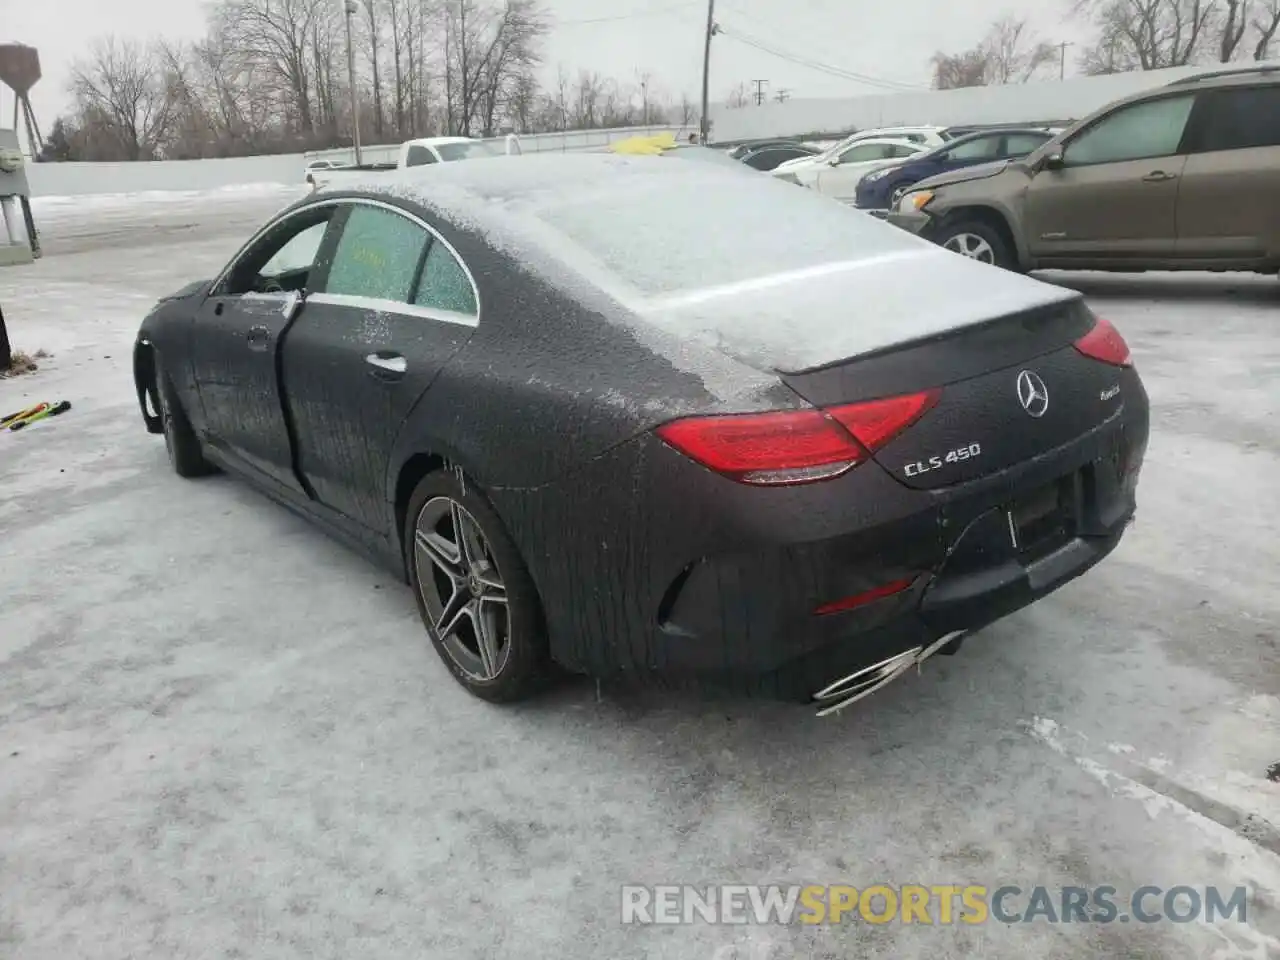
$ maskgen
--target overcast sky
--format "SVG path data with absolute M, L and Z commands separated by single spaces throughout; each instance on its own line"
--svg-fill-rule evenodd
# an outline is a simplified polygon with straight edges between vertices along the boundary
M 955 51 L 975 44 L 991 22 L 1007 11 L 1028 17 L 1040 36 L 1051 41 L 1082 39 L 1082 25 L 1064 17 L 1065 0 L 966 0 L 956 3 L 928 0 L 717 0 L 717 18 L 726 33 L 713 41 L 712 100 L 721 100 L 738 81 L 768 80 L 767 93 L 789 90 L 792 96 L 857 96 L 907 86 L 928 87 L 930 56 L 939 49 Z M 699 96 L 706 1 L 696 0 L 542 0 L 557 24 L 546 41 L 544 74 L 551 79 L 561 64 L 572 73 L 584 68 L 634 82 L 639 72 L 650 72 L 654 87 L 676 97 L 682 92 Z M 192 39 L 203 32 L 203 0 L 0 0 L 0 41 L 25 43 L 40 49 L 44 77 L 31 96 L 44 133 L 66 106 L 69 65 L 98 36 L 109 33 L 146 39 L 156 35 Z M 6 94 L 0 102 L 0 126 L 12 121 L 12 99 Z M 882 82 L 866 83 L 822 71 L 828 66 Z M 767 52 L 734 38 L 734 32 L 773 51 Z M 1076 47 L 1067 51 L 1069 74 Z

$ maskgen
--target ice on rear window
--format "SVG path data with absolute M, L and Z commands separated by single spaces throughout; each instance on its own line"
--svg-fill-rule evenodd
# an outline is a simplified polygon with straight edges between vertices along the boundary
M 624 189 L 586 190 L 576 197 L 562 193 L 555 202 L 536 208 L 535 215 L 625 283 L 648 297 L 720 285 L 880 254 L 895 249 L 907 249 L 918 243 L 830 200 L 761 176 L 758 184 L 749 177 L 633 178 Z

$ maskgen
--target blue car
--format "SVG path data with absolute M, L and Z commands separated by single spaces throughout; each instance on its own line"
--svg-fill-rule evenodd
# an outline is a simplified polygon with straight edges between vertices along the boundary
M 1022 158 L 1028 155 L 1054 136 L 1054 132 L 1033 128 L 1017 128 L 976 132 L 954 139 L 939 147 L 894 166 L 875 171 L 865 176 L 856 187 L 856 208 L 878 214 L 885 214 L 910 187 L 927 178 L 964 167 Z

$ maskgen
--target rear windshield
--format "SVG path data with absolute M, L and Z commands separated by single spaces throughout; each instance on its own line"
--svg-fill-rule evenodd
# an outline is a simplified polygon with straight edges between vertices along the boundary
M 623 189 L 596 191 L 539 207 L 536 217 L 572 243 L 582 257 L 594 259 L 610 273 L 648 297 L 742 282 L 763 276 L 875 255 L 921 243 L 900 230 L 810 191 L 749 171 L 743 177 L 638 178 Z
M 444 162 L 457 160 L 499 156 L 503 155 L 503 151 L 497 149 L 488 143 L 478 141 L 469 143 L 462 142 L 437 144 L 435 148 Z

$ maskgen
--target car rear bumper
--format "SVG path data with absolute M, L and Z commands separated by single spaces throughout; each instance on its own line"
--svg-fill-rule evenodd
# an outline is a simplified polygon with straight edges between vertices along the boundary
M 748 488 L 711 475 L 651 438 L 640 438 L 599 459 L 577 476 L 536 491 L 494 491 L 496 505 L 513 532 L 542 596 L 553 655 L 565 666 L 583 673 L 657 679 L 682 677 L 747 693 L 803 700 L 841 677 L 961 631 L 975 630 L 1034 602 L 1093 567 L 1116 547 L 1135 512 L 1135 488 L 1147 442 L 1147 400 L 1134 374 L 1124 408 L 1107 422 L 1071 443 L 969 482 L 933 489 L 911 489 L 871 462 L 835 480 L 793 488 Z M 897 592 L 841 610 L 840 605 L 890 584 L 902 585 Z M 589 502 L 603 503 L 599 516 L 584 518 L 574 510 Z

